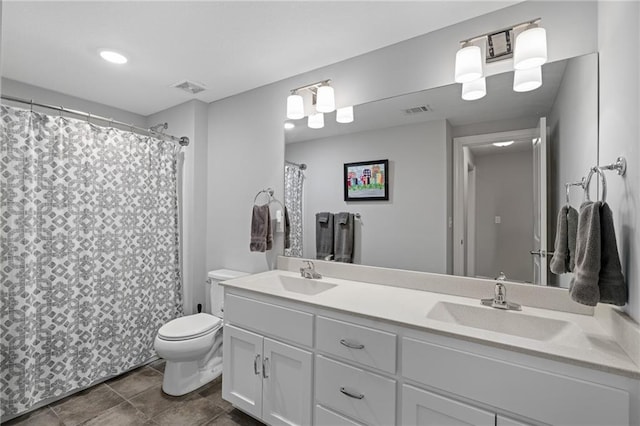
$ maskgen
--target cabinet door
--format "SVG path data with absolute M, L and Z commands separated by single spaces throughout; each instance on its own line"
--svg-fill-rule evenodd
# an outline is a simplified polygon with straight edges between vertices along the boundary
M 264 337 L 263 350 L 263 406 L 262 419 L 269 425 L 311 425 L 312 413 L 312 399 L 311 395 L 312 383 L 312 356 L 310 352 L 275 341 Z
M 224 329 L 223 346 L 223 379 L 222 384 L 223 398 L 244 411 L 260 419 L 262 412 L 262 347 L 263 337 L 253 333 L 227 325 Z
M 495 426 L 495 414 L 487 411 L 481 410 L 471 406 L 433 393 L 407 385 L 403 385 L 402 404 L 402 421 L 403 425 L 431 425 L 444 426 L 479 425 Z

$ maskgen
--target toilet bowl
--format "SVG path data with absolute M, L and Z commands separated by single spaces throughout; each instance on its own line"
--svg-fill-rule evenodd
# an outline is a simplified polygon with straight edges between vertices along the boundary
M 166 360 L 162 389 L 166 393 L 173 396 L 179 396 L 190 392 L 202 386 L 220 376 L 222 372 L 222 335 L 223 323 L 222 318 L 223 306 L 221 281 L 239 277 L 248 274 L 240 272 L 227 270 L 217 270 L 209 273 L 208 285 L 209 293 L 209 311 L 216 314 L 200 313 L 181 317 L 170 321 L 159 329 L 154 342 L 154 347 L 158 356 Z

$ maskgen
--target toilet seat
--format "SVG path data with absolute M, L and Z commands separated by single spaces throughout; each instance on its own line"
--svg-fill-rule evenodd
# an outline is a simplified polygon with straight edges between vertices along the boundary
M 199 314 L 190 315 L 174 319 L 161 327 L 158 331 L 158 337 L 163 340 L 174 341 L 188 340 L 203 336 L 212 332 L 217 331 L 222 325 L 222 320 L 215 316 L 204 313 L 197 313 Z

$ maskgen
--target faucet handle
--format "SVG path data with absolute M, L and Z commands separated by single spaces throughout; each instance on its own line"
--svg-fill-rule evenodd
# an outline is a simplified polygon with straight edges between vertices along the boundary
M 506 275 L 501 271 L 497 277 L 496 276 L 495 280 L 499 280 L 502 281 L 506 280 Z
M 305 261 L 302 262 L 305 263 L 306 263 L 308 269 L 313 269 L 311 270 L 315 269 L 315 266 L 313 262 L 309 260 L 305 260 Z

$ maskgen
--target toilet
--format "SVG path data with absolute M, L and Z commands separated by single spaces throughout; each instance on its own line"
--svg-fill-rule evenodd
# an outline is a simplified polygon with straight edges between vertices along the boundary
M 207 286 L 209 303 L 205 313 L 199 313 L 185 316 L 169 321 L 159 329 L 154 342 L 154 347 L 158 356 L 166 360 L 164 376 L 162 388 L 165 393 L 174 396 L 184 395 L 202 386 L 220 376 L 222 371 L 223 290 L 219 282 L 248 275 L 246 273 L 224 269 L 208 272 Z

